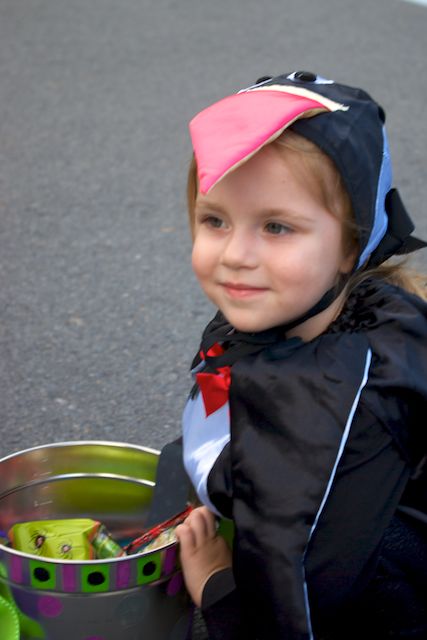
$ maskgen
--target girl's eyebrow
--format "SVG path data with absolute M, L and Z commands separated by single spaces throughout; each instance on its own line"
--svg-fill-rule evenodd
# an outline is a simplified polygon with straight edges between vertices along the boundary
M 225 210 L 223 206 L 213 201 L 208 200 L 204 200 L 200 201 L 199 199 L 196 199 L 195 208 L 196 212 L 199 209 L 211 209 L 220 212 L 225 212 Z
M 302 215 L 301 213 L 286 209 L 274 208 L 266 208 L 262 213 L 267 217 L 271 216 L 272 217 L 283 218 L 287 220 L 292 220 L 296 222 L 311 223 L 315 221 L 313 216 Z

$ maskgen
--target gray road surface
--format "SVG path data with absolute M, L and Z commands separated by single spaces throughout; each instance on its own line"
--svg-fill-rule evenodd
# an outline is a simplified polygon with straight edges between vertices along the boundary
M 187 370 L 201 330 L 213 310 L 202 299 L 190 269 L 190 245 L 185 212 L 185 179 L 190 150 L 186 123 L 200 108 L 264 75 L 304 68 L 366 88 L 386 107 L 397 184 L 420 230 L 427 237 L 424 196 L 427 136 L 426 115 L 427 7 L 396 0 L 231 0 L 0 0 L 0 456 L 39 444 L 65 440 L 100 439 L 124 441 L 158 447 L 179 433 L 180 415 L 190 383 Z M 426 251 L 417 265 L 427 267 Z

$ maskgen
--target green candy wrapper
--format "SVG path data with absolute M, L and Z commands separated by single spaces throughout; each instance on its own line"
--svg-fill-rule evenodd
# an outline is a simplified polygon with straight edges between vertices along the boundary
M 125 553 L 120 546 L 112 540 L 102 523 L 89 519 L 82 518 L 80 519 L 52 520 L 28 522 L 16 524 L 10 529 L 8 536 L 14 549 L 42 557 L 69 560 L 88 560 L 100 557 L 116 557 Z M 96 549 L 99 545 L 100 535 L 102 539 L 102 556 L 97 555 Z

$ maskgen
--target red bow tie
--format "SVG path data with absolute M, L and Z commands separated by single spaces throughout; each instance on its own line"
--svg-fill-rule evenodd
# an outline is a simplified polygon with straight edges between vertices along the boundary
M 217 373 L 207 373 L 201 372 L 196 374 L 196 379 L 201 392 L 207 417 L 216 411 L 228 402 L 229 393 L 229 389 L 231 381 L 231 374 L 229 366 L 217 368 Z M 205 355 L 213 357 L 220 355 L 225 351 L 220 345 L 215 344 Z M 205 359 L 204 353 L 201 353 L 202 359 Z

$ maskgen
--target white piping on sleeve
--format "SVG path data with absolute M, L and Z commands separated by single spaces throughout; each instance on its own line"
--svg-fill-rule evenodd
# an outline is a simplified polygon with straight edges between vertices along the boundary
M 310 615 L 310 610 L 307 585 L 305 577 L 305 561 L 308 545 L 317 526 L 319 518 L 322 512 L 331 490 L 338 466 L 344 451 L 349 435 L 354 416 L 358 405 L 363 388 L 366 386 L 369 376 L 369 371 L 372 359 L 372 350 L 368 349 L 366 357 L 363 377 L 360 385 L 353 402 L 346 424 L 342 437 L 334 465 L 324 495 L 312 526 L 309 535 L 306 547 L 303 555 L 302 564 L 303 577 L 304 581 L 303 585 L 307 619 L 310 637 L 310 640 L 314 640 Z

